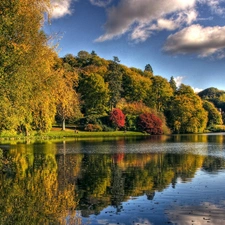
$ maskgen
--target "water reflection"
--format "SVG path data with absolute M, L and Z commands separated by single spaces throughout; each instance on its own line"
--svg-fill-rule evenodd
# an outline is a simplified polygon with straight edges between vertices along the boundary
M 69 141 L 26 144 L 2 145 L 3 155 L 0 165 L 0 224 L 86 224 L 101 224 L 112 223 L 129 224 L 133 223 L 158 224 L 170 223 L 179 224 L 188 224 L 192 220 L 197 222 L 197 214 L 206 217 L 205 204 L 209 204 L 211 212 L 210 221 L 220 222 L 225 218 L 222 213 L 224 210 L 225 192 L 222 188 L 224 181 L 225 160 L 224 153 L 224 136 L 220 133 L 218 137 L 214 135 L 155 136 L 150 139 L 125 139 L 93 141 Z M 193 207 L 197 211 L 195 215 L 188 214 Z M 218 219 L 213 215 L 217 213 Z

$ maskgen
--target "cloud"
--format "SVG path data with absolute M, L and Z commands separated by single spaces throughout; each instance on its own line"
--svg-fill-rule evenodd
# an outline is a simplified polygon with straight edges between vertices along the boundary
M 174 77 L 175 83 L 176 81 L 176 86 L 178 87 L 182 84 L 184 79 L 185 79 L 185 76 L 176 76 L 178 77 Z
M 111 0 L 90 0 L 91 4 L 101 7 L 105 7 L 111 3 L 113 1 Z
M 190 24 L 197 16 L 197 12 L 194 10 L 197 0 L 191 0 L 187 1 L 179 0 L 157 0 L 159 1 L 151 0 L 121 0 L 117 6 L 111 7 L 108 11 L 108 19 L 104 26 L 105 30 L 105 34 L 96 39 L 97 42 L 101 42 L 115 38 L 117 38 L 129 31 L 131 32 L 131 39 L 137 39 L 144 40 L 151 35 L 151 30 L 158 29 L 174 29 L 180 26 L 180 23 L 185 23 Z
M 225 0 L 198 0 L 200 4 L 204 4 L 208 5 L 211 10 L 212 13 L 223 16 L 223 15 L 225 12 L 225 8 L 221 6 L 222 5 L 220 4 L 225 2 Z
M 197 88 L 192 87 L 192 89 L 193 89 L 195 93 L 199 93 L 199 92 L 203 91 L 203 89 Z
M 174 34 L 169 35 L 164 46 L 164 51 L 175 54 L 179 54 L 196 53 L 201 57 L 206 57 L 215 54 L 220 58 L 224 58 L 225 38 L 225 27 L 216 26 L 212 27 L 204 27 L 198 24 L 194 24 L 181 30 Z
M 197 206 L 185 206 L 179 207 L 179 206 L 166 211 L 170 220 L 173 224 L 194 224 L 198 225 L 205 224 L 223 224 L 224 222 L 224 215 L 225 211 L 224 209 L 224 205 L 214 205 L 211 203 L 205 202 L 201 205 Z
M 166 30 L 171 31 L 177 29 L 184 24 L 190 24 L 195 20 L 196 20 L 198 14 L 197 13 L 194 9 L 190 9 L 192 10 L 183 11 L 171 16 L 172 17 L 166 18 L 162 18 L 164 17 L 159 18 L 153 22 L 152 21 L 148 23 L 141 23 L 134 28 L 130 36 L 130 39 L 135 41 L 136 42 L 142 42 L 149 38 L 156 31 Z
M 63 17 L 67 15 L 71 15 L 72 13 L 70 7 L 71 9 L 71 6 L 72 0 L 51 0 L 51 8 L 50 13 L 51 11 L 51 16 L 53 19 L 57 19 Z

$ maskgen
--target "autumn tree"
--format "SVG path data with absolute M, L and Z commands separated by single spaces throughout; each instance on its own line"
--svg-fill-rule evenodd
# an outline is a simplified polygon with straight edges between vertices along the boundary
M 63 63 L 63 60 L 59 59 L 57 64 L 55 67 L 56 73 L 58 73 L 57 79 L 59 79 L 57 81 L 59 85 L 57 89 L 55 90 L 57 98 L 57 116 L 60 117 L 62 124 L 62 130 L 65 130 L 65 123 L 66 119 L 74 118 L 78 118 L 81 117 L 80 106 L 80 102 L 78 94 L 75 89 L 78 85 L 78 75 L 74 69 L 71 65 L 67 63 Z M 72 61 L 71 59 L 70 62 Z
M 125 116 L 121 110 L 117 108 L 113 109 L 110 113 L 110 120 L 111 120 L 113 125 L 117 128 L 121 128 L 125 126 Z
M 0 2 L 0 31 L 1 35 L 0 40 L 0 106 L 0 130 L 18 131 L 28 134 L 32 129 L 45 131 L 49 130 L 54 119 L 54 115 L 56 110 L 55 103 L 55 98 L 51 95 L 55 86 L 53 69 L 55 54 L 54 50 L 48 46 L 48 38 L 41 29 L 43 24 L 44 17 L 44 13 L 49 10 L 50 0 L 36 0 L 32 1 L 22 0 L 16 0 L 8 1 L 4 0 Z
M 138 125 L 140 130 L 143 131 L 144 131 L 150 134 L 162 134 L 162 123 L 161 119 L 157 117 L 157 116 L 152 113 L 144 113 L 140 115 L 138 119 Z
M 156 76 L 152 77 L 152 82 L 151 91 L 150 91 L 148 100 L 144 103 L 148 106 L 152 108 L 154 108 L 158 111 L 164 111 L 165 107 L 166 109 L 167 103 L 168 101 L 173 94 L 173 90 L 170 85 L 168 81 L 164 78 L 160 76 Z
M 208 101 L 204 100 L 203 103 L 203 107 L 208 113 L 208 120 L 207 125 L 208 127 L 214 125 L 219 125 L 223 124 L 221 112 L 214 106 L 214 104 Z
M 150 78 L 148 77 L 142 76 L 139 72 L 138 74 L 138 70 L 131 69 L 124 67 L 123 69 L 124 73 L 123 74 L 122 87 L 123 91 L 122 93 L 122 97 L 126 99 L 127 102 L 131 102 L 146 101 L 147 98 L 148 100 L 149 93 L 151 89 L 152 82 Z
M 137 125 L 137 119 L 140 114 L 145 113 L 149 113 L 153 111 L 153 110 L 148 107 L 142 102 L 141 101 L 139 102 L 135 102 L 125 103 L 122 105 L 121 106 L 122 111 L 126 114 L 126 128 L 127 130 L 131 130 L 135 131 L 138 130 Z
M 204 110 L 202 101 L 199 96 L 196 95 L 191 87 L 183 84 L 182 83 L 175 95 L 175 96 L 171 98 L 170 103 L 169 101 L 168 107 L 165 113 L 166 113 L 167 122 L 169 126 L 174 133 L 190 133 L 203 132 L 206 127 L 208 119 L 207 114 L 208 113 Z

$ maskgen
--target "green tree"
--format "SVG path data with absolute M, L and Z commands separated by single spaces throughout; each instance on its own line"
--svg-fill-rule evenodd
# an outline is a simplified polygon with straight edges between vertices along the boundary
M 78 89 L 80 94 L 81 94 L 81 99 L 82 103 L 83 111 L 85 115 L 96 114 L 104 114 L 107 110 L 107 106 L 109 98 L 109 93 L 108 86 L 104 81 L 104 80 L 101 75 L 96 74 L 91 74 L 85 75 L 83 74 L 81 79 L 80 77 L 80 81 Z
M 199 96 L 204 100 L 206 100 L 212 102 L 215 106 L 217 108 L 222 110 L 222 112 L 225 112 L 225 91 L 217 89 L 218 88 L 210 87 L 212 88 L 208 88 L 198 93 Z
M 153 74 L 153 70 L 150 64 L 147 64 L 145 67 L 145 71 L 147 71 Z
M 204 110 L 202 101 L 199 96 L 196 95 L 191 87 L 183 84 L 181 84 L 181 85 L 177 92 L 175 96 L 171 98 L 166 111 L 167 122 L 169 126 L 174 133 L 190 133 L 203 132 L 206 127 L 207 122 L 208 118 L 207 112 Z
M 119 64 L 120 61 L 119 61 L 118 57 L 114 56 L 114 59 L 109 65 L 108 73 L 106 78 L 106 82 L 108 82 L 109 92 L 110 97 L 109 102 L 109 106 L 111 109 L 114 108 L 119 101 L 121 97 L 122 85 L 122 73 L 121 68 Z
M 148 97 L 149 93 L 152 83 L 151 79 L 148 77 L 143 76 L 135 71 L 135 70 L 127 68 L 123 68 L 124 73 L 123 74 L 123 79 L 122 86 L 123 92 L 122 97 L 125 98 L 127 102 L 134 102 L 141 101 L 145 102 Z
M 176 83 L 173 76 L 170 78 L 169 84 L 170 82 L 170 85 L 174 92 L 176 92 L 177 88 Z
M 167 107 L 167 103 L 171 96 L 173 96 L 173 91 L 168 81 L 164 78 L 160 76 L 156 76 L 152 77 L 152 83 L 151 90 L 149 94 L 148 99 L 145 103 L 148 106 L 154 108 L 158 111 L 165 111 L 163 110 Z
M 8 1 L 4 0 L 0 2 L 0 31 L 1 35 L 0 40 L 0 106 L 1 110 L 0 115 L 0 130 L 6 130 L 23 132 L 29 134 L 30 129 L 35 129 L 48 130 L 54 118 L 55 110 L 55 101 L 51 93 L 55 87 L 53 81 L 54 74 L 52 69 L 54 62 L 55 55 L 54 50 L 47 45 L 49 39 L 41 30 L 45 13 L 49 10 L 50 0 L 36 0 L 32 1 L 22 0 L 16 0 Z
M 207 127 L 209 127 L 213 125 L 219 125 L 223 124 L 221 112 L 219 112 L 217 108 L 214 105 L 214 104 L 208 101 L 204 100 L 203 103 L 203 107 L 208 113 L 208 120 Z

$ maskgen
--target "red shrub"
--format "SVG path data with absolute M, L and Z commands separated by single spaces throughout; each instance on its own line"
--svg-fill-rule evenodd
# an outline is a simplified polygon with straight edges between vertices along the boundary
M 124 127 L 125 125 L 125 116 L 121 110 L 117 108 L 116 108 L 112 110 L 110 114 L 110 119 L 115 126 L 119 128 Z
M 162 120 L 155 115 L 151 113 L 144 113 L 140 115 L 138 119 L 138 125 L 141 130 L 151 134 L 162 134 Z

